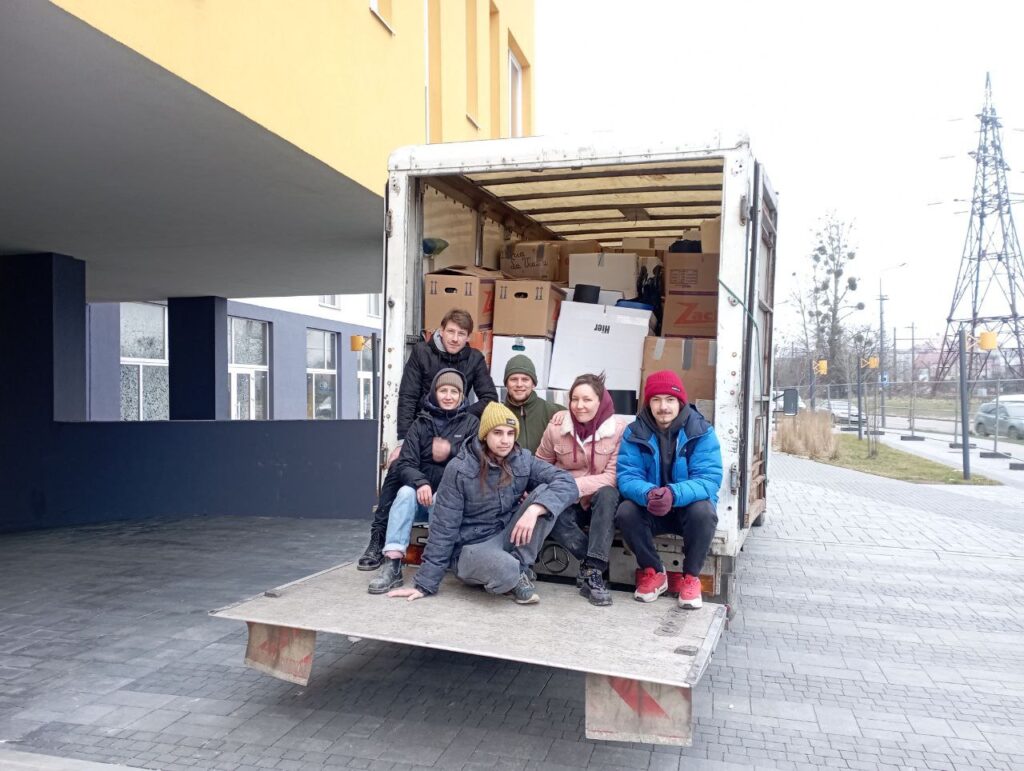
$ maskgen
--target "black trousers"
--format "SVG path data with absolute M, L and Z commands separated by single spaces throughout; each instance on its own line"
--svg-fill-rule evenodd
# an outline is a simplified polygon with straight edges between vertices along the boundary
M 382 484 L 378 500 L 378 504 L 371 525 L 371 532 L 378 530 L 383 533 L 387 528 L 390 509 L 399 491 L 403 486 L 395 464 L 391 465 Z
M 578 502 L 571 505 L 558 515 L 549 537 L 562 546 L 581 562 L 587 559 L 603 570 L 608 564 L 615 526 L 615 515 L 621 498 L 615 486 L 606 486 L 599 489 L 591 498 L 589 510 L 584 509 Z M 580 526 L 589 525 L 589 533 L 584 533 Z
M 623 500 L 618 507 L 615 517 L 615 523 L 622 533 L 623 539 L 636 556 L 639 568 L 651 567 L 660 573 L 665 569 L 655 548 L 654 536 L 669 533 L 683 536 L 683 574 L 698 576 L 711 546 L 718 520 L 715 506 L 708 500 L 697 501 L 684 507 L 673 508 L 663 517 L 654 516 L 646 509 L 629 500 Z

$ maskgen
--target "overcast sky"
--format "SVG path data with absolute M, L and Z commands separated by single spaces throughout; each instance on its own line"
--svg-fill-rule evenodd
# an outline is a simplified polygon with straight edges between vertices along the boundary
M 851 272 L 862 280 L 858 298 L 867 304 L 862 321 L 878 324 L 878 284 L 881 270 L 906 262 L 908 267 L 884 272 L 887 334 L 914 321 L 922 335 L 944 331 L 967 228 L 969 203 L 973 187 L 974 164 L 967 154 L 975 148 L 986 71 L 991 72 L 995 105 L 1004 125 L 1003 138 L 1011 192 L 1024 192 L 1024 64 L 1020 51 L 1024 3 L 831 2 L 626 2 L 611 0 L 536 0 L 536 131 L 543 134 L 610 129 L 676 131 L 681 139 L 745 132 L 780 196 L 780 243 L 777 302 L 789 297 L 794 271 L 804 277 L 817 221 L 829 210 L 854 223 L 858 255 Z M 789 304 L 777 309 L 777 327 L 792 332 L 797 319 Z

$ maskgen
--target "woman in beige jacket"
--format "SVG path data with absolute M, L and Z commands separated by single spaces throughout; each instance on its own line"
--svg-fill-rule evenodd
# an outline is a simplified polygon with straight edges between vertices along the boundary
M 584 374 L 576 378 L 569 392 L 569 410 L 555 415 L 548 424 L 536 453 L 537 457 L 571 473 L 579 491 L 579 500 L 558 515 L 551 537 L 580 561 L 580 570 L 577 580 L 582 595 L 595 605 L 610 605 L 613 600 L 602 576 L 607 570 L 614 529 L 614 517 L 620 499 L 616 484 L 617 456 L 626 421 L 615 417 L 612 401 L 604 386 L 604 375 Z M 590 526 L 587 534 L 581 526 Z

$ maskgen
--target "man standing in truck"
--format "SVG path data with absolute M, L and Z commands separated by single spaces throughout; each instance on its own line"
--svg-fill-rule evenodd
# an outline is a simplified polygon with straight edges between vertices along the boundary
M 425 396 L 430 393 L 435 376 L 443 369 L 449 368 L 459 371 L 465 379 L 465 399 L 472 391 L 478 400 L 468 408 L 468 413 L 479 418 L 488 403 L 497 401 L 498 395 L 482 353 L 468 345 L 474 326 L 474 321 L 469 311 L 454 309 L 447 312 L 429 340 L 419 342 L 413 348 L 405 365 L 399 391 L 397 415 L 397 436 L 399 443 L 388 460 L 391 465 L 396 459 L 405 435 L 415 419 Z M 377 507 L 371 524 L 369 544 L 357 564 L 359 570 L 377 570 L 381 565 L 390 507 L 402 485 L 398 475 L 389 470 L 381 489 Z
M 519 442 L 521 447 L 535 454 L 552 416 L 566 409 L 541 398 L 535 391 L 537 384 L 536 367 L 530 358 L 523 354 L 517 354 L 508 360 L 504 373 L 504 383 L 507 393 L 504 404 L 517 416 L 520 425 Z
M 683 577 L 677 604 L 684 608 L 700 608 L 702 603 L 699 575 L 710 548 L 718 521 L 716 506 L 723 476 L 720 444 L 713 428 L 696 409 L 689 404 L 683 384 L 675 372 L 666 370 L 652 373 L 648 378 L 644 390 L 644 406 L 637 419 L 623 434 L 617 465 L 617 484 L 624 499 L 617 509 L 615 522 L 629 548 L 636 556 L 639 569 L 634 597 L 641 602 L 652 602 L 668 589 L 667 574 L 655 547 L 654 536 L 669 533 L 683 536 Z

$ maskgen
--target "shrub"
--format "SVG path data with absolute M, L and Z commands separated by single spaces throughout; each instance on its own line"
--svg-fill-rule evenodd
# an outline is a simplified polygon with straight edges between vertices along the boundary
M 794 416 L 779 415 L 776 433 L 776 448 L 783 452 L 815 459 L 834 459 L 837 454 L 837 441 L 832 429 L 831 415 L 825 411 L 813 412 L 805 410 Z

